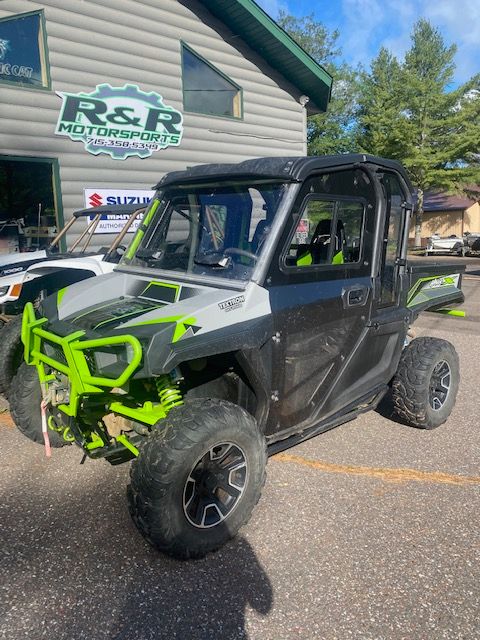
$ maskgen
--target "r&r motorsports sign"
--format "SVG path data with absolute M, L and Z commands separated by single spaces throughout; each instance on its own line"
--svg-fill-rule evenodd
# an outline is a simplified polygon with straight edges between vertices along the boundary
M 181 113 L 172 107 L 164 104 L 162 96 L 154 92 L 146 93 L 140 90 L 138 86 L 127 84 L 122 87 L 112 87 L 108 84 L 100 84 L 93 92 L 74 94 L 63 92 L 56 92 L 63 100 L 62 108 L 57 124 L 55 134 L 66 136 L 75 141 L 82 141 L 87 151 L 95 155 L 102 153 L 108 154 L 114 159 L 123 160 L 130 156 L 147 157 L 156 151 L 172 146 L 179 146 L 182 138 L 183 130 L 183 118 Z

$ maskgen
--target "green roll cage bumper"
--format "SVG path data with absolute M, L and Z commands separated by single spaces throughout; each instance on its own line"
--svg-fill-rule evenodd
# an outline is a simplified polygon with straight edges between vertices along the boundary
M 91 340 L 82 340 L 85 331 L 77 331 L 65 337 L 61 337 L 42 328 L 48 320 L 45 318 L 37 319 L 32 303 L 27 303 L 23 315 L 21 336 L 24 347 L 24 354 L 27 364 L 36 365 L 43 391 L 46 391 L 49 382 L 55 380 L 55 375 L 46 373 L 46 367 L 56 370 L 66 375 L 70 382 L 70 394 L 69 403 L 60 405 L 59 409 L 67 415 L 73 417 L 77 415 L 80 397 L 87 394 L 104 393 L 107 389 L 111 389 L 125 385 L 139 365 L 142 358 L 142 348 L 140 342 L 135 337 L 128 335 L 114 336 Z M 130 345 L 133 355 L 121 374 L 115 378 L 109 378 L 92 374 L 85 352 L 112 347 L 117 347 L 122 345 Z M 64 362 L 58 360 L 46 354 L 41 348 L 46 342 L 57 347 L 63 352 Z
M 64 374 L 69 380 L 69 401 L 56 407 L 71 419 L 77 418 L 82 397 L 94 394 L 106 394 L 116 388 L 123 387 L 130 379 L 142 361 L 142 347 L 138 339 L 130 335 L 121 335 L 95 339 L 84 339 L 85 331 L 76 331 L 64 337 L 59 336 L 45 329 L 47 318 L 37 318 L 32 303 L 27 303 L 23 313 L 21 337 L 24 347 L 24 357 L 27 364 L 36 366 L 42 389 L 42 396 L 48 399 L 49 385 L 58 379 L 52 370 Z M 111 395 L 104 414 L 113 413 L 150 426 L 166 416 L 170 409 L 182 403 L 181 394 L 165 374 L 156 380 L 159 402 L 144 402 L 142 406 L 129 406 L 115 399 L 115 394 Z M 91 370 L 91 365 L 87 356 L 98 350 L 103 352 L 110 347 L 122 347 L 129 348 L 128 359 L 122 372 L 114 378 L 96 375 Z M 109 443 L 93 427 L 80 444 L 87 450 L 108 447 Z M 139 452 L 128 440 L 126 436 L 122 435 L 115 438 L 135 455 Z M 56 356 L 47 355 L 45 345 L 49 345 Z M 124 396 L 118 395 L 120 401 Z

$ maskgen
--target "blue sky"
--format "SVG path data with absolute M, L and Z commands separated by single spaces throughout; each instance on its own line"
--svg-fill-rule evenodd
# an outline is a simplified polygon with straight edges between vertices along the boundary
M 353 65 L 360 63 L 367 66 L 369 62 L 383 45 L 400 58 L 409 47 L 412 26 L 419 17 L 426 17 L 440 30 L 448 44 L 455 42 L 458 47 L 456 59 L 457 69 L 455 79 L 456 84 L 462 83 L 476 73 L 480 72 L 480 0 L 333 0 L 318 2 L 307 0 L 256 0 L 275 19 L 280 8 L 296 16 L 308 15 L 313 12 L 316 18 L 331 30 L 338 29 L 340 33 L 339 43 L 345 59 Z

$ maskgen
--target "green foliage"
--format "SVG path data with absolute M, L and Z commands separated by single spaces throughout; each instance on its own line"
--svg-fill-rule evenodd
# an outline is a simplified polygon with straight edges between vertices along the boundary
M 349 152 L 353 150 L 355 145 L 354 127 L 357 105 L 357 73 L 345 63 L 337 62 L 341 52 L 337 44 L 339 34 L 336 30 L 331 32 L 320 22 L 316 20 L 313 14 L 299 18 L 289 15 L 282 11 L 277 21 L 293 39 L 333 76 L 334 81 L 331 101 L 326 113 L 308 117 L 307 127 L 308 151 L 309 155 L 320 155 Z
M 454 90 L 450 90 L 455 68 L 456 45 L 446 45 L 440 32 L 425 19 L 421 19 L 414 25 L 411 46 L 402 63 L 383 47 L 372 62 L 369 72 L 339 62 L 338 31 L 331 32 L 311 14 L 300 19 L 281 12 L 278 22 L 311 56 L 331 73 L 334 79 L 332 98 L 327 113 L 308 117 L 308 154 L 317 155 L 361 151 L 399 160 L 405 165 L 419 194 L 418 216 L 416 222 L 416 240 L 420 241 L 424 191 L 428 189 L 440 189 L 452 192 L 469 192 L 466 185 L 480 184 L 480 74 Z
M 404 149 L 401 124 L 403 117 L 398 97 L 402 87 L 401 68 L 397 60 L 383 47 L 376 58 L 372 61 L 370 73 L 362 72 L 360 79 L 359 105 L 357 125 L 357 140 L 360 150 L 377 155 L 393 158 L 403 157 Z
M 480 135 L 480 76 L 476 76 L 453 91 L 448 91 L 455 69 L 454 58 L 457 47 L 445 45 L 442 34 L 427 21 L 421 18 L 414 26 L 411 46 L 402 65 L 384 48 L 372 62 L 370 72 L 362 74 L 357 129 L 357 138 L 360 148 L 364 151 L 397 159 L 405 165 L 419 194 L 418 210 L 416 222 L 416 244 L 420 243 L 424 191 L 428 189 L 441 189 L 453 192 L 464 192 L 466 184 L 480 181 L 480 167 L 478 155 Z
M 320 22 L 316 20 L 313 13 L 303 17 L 294 17 L 281 10 L 276 21 L 292 38 L 320 64 L 324 65 L 326 69 L 330 65 L 335 65 L 335 59 L 339 56 L 341 52 L 337 45 L 339 34 L 337 30 L 331 32 Z

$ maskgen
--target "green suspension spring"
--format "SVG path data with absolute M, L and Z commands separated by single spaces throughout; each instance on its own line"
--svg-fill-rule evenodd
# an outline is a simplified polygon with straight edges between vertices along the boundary
M 183 398 L 181 393 L 177 386 L 172 383 L 170 376 L 166 375 L 162 375 L 155 380 L 158 396 L 163 409 L 167 413 L 173 408 L 183 404 Z

